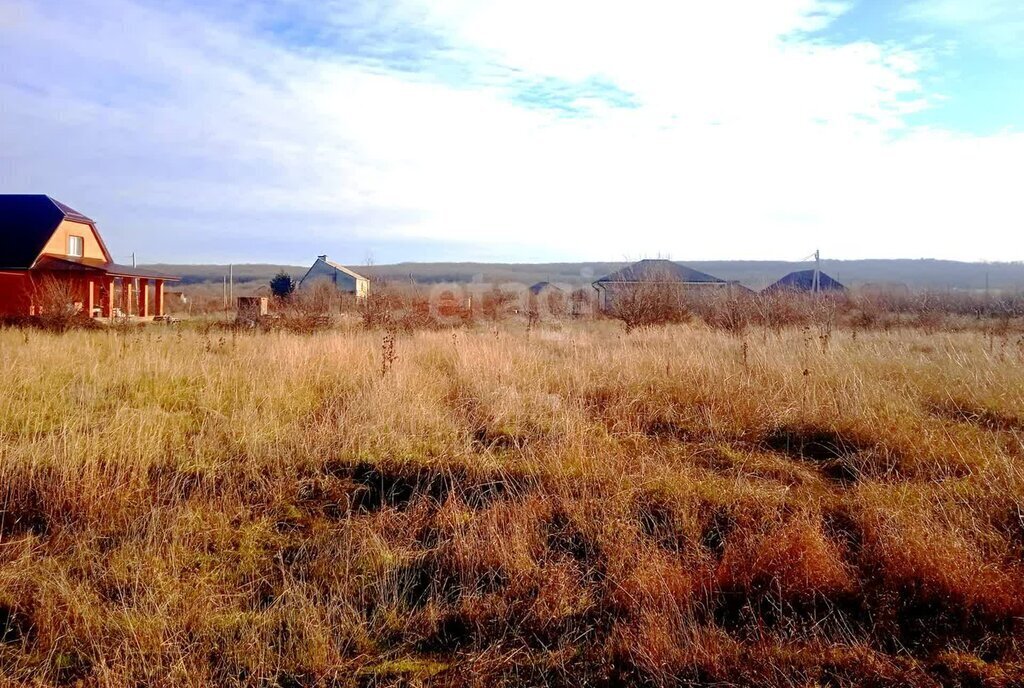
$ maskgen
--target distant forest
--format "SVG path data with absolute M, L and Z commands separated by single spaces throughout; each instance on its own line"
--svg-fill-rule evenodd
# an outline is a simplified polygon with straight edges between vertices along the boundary
M 1001 291 L 1024 292 L 1024 263 L 977 263 L 924 259 L 877 259 L 873 260 L 823 260 L 822 270 L 847 286 L 855 287 L 867 284 L 902 284 L 914 290 L 982 290 L 988 288 Z M 424 283 L 511 282 L 530 284 L 543 281 L 583 286 L 624 266 L 624 262 L 582 262 L 525 264 L 503 263 L 405 263 L 369 266 L 351 265 L 353 269 L 375 280 Z M 727 280 L 736 280 L 753 289 L 761 289 L 792 271 L 812 268 L 814 264 L 777 261 L 680 261 L 693 268 Z M 267 283 L 273 275 L 282 270 L 296 278 L 305 274 L 308 266 L 257 264 L 233 265 L 233 283 L 244 288 Z M 228 272 L 228 265 L 178 265 L 160 264 L 145 266 L 181 276 L 183 285 L 220 284 Z

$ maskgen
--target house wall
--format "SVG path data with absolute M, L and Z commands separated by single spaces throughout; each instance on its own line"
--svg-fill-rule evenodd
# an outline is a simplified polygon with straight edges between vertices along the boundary
M 24 316 L 29 314 L 30 308 L 30 299 L 31 283 L 25 273 L 0 273 L 0 316 Z
M 105 254 L 95 231 L 90 225 L 68 220 L 64 220 L 58 227 L 49 241 L 43 249 L 43 253 L 63 256 L 67 256 L 68 236 L 75 235 L 83 237 L 83 257 L 104 260 L 110 260 Z
M 331 283 L 340 291 L 358 294 L 358 282 L 366 283 L 366 280 L 359 280 L 323 262 L 318 260 L 303 279 L 300 287 L 305 288 L 313 286 L 316 282 L 327 281 Z M 367 289 L 364 283 L 363 295 Z

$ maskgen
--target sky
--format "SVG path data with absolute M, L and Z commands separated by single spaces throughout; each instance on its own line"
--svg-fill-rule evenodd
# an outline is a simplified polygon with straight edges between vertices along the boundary
M 798 260 L 817 249 L 830 258 L 932 258 L 999 261 L 1024 260 L 1024 2 L 1011 0 L 386 0 L 4 0 L 0 4 L 0 193 L 47 193 L 95 219 L 115 259 L 183 263 L 311 263 L 318 253 L 351 265 L 405 261 L 565 261 L 645 258 Z

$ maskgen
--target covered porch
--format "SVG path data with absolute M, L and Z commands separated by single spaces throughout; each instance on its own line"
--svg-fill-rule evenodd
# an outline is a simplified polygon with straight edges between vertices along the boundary
M 143 319 L 166 316 L 164 288 L 166 282 L 175 282 L 179 278 L 133 267 L 86 259 L 74 259 L 46 255 L 31 272 L 36 273 L 37 281 L 50 283 L 64 293 L 62 300 L 72 302 L 76 309 L 90 317 L 110 319 L 121 317 L 133 317 Z M 39 314 L 44 306 L 41 302 L 33 305 L 32 311 Z

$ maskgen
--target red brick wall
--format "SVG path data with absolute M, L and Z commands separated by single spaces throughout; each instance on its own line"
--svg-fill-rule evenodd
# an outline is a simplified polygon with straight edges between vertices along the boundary
M 0 272 L 0 316 L 20 316 L 29 315 L 30 309 L 30 295 L 31 284 L 25 273 L 4 273 Z

